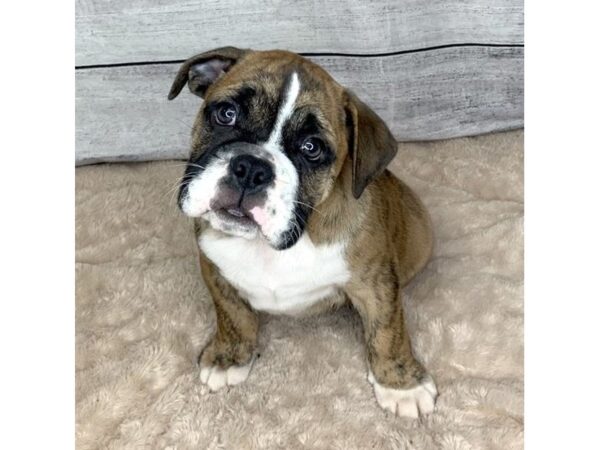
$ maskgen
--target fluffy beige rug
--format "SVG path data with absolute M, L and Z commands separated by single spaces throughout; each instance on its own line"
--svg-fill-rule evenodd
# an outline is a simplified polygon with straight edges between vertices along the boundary
M 349 308 L 308 320 L 266 316 L 262 318 L 259 359 L 245 384 L 212 394 L 200 382 L 195 360 L 214 327 L 213 308 L 201 279 L 191 223 L 176 210 L 173 189 L 184 167 L 181 162 L 96 165 L 77 169 L 76 297 L 76 436 L 78 449 L 201 449 L 305 448 L 310 449 L 521 449 L 523 440 L 523 132 L 514 132 L 431 143 L 403 144 L 391 168 L 420 194 L 431 213 L 436 234 L 434 259 L 406 290 L 406 309 L 416 354 L 436 378 L 440 394 L 435 414 L 419 421 L 391 417 L 379 408 L 366 377 L 365 353 L 359 319 Z

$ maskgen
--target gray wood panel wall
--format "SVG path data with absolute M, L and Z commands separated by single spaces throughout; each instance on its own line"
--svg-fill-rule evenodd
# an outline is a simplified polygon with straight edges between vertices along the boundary
M 341 53 L 384 53 L 449 44 L 466 43 L 523 44 L 522 0 L 330 0 L 323 1 L 307 0 L 284 1 L 276 0 L 118 0 L 111 1 L 93 0 L 78 0 L 76 15 L 76 59 L 78 65 L 185 59 L 201 50 L 226 45 L 264 49 L 280 48 L 298 52 Z
M 77 0 L 76 20 L 76 160 L 78 164 L 108 161 L 184 158 L 187 153 L 190 127 L 201 100 L 185 91 L 174 101 L 168 103 L 166 96 L 180 61 L 196 53 L 223 45 L 234 45 L 259 49 L 284 48 L 303 53 L 326 68 L 340 82 L 353 90 L 385 119 L 399 140 L 426 140 L 478 134 L 523 126 L 523 25 L 522 2 L 517 0 L 419 0 L 323 1 L 193 0 Z

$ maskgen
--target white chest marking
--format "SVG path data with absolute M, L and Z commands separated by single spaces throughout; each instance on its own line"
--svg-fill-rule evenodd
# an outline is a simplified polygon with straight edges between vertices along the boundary
M 340 243 L 332 245 L 315 246 L 306 234 L 290 249 L 279 251 L 273 249 L 261 238 L 251 240 L 219 234 L 210 229 L 204 232 L 199 239 L 199 244 L 202 250 L 219 268 L 222 274 L 256 310 L 277 313 L 296 314 L 336 292 L 338 288 L 347 282 L 350 275 L 344 256 L 344 245 Z

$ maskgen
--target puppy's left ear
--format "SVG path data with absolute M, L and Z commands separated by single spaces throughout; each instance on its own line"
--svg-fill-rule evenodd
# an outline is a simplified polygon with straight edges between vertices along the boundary
M 203 97 L 208 87 L 224 74 L 235 64 L 245 56 L 250 50 L 231 47 L 222 47 L 200 54 L 194 56 L 185 61 L 179 70 L 172 85 L 167 99 L 171 100 L 177 97 L 186 83 L 193 94 Z
M 373 179 L 384 171 L 386 167 L 396 154 L 398 150 L 397 142 L 389 129 L 381 118 L 371 109 L 350 92 L 346 90 L 345 99 L 346 123 L 349 136 L 349 149 L 352 160 L 352 189 L 354 197 L 358 199 L 366 187 Z

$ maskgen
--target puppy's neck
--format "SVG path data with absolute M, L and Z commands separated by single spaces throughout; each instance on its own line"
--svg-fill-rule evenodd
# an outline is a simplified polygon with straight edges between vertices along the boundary
M 368 188 L 358 200 L 353 197 L 351 187 L 352 181 L 351 162 L 348 158 L 339 175 L 336 179 L 330 193 L 322 202 L 315 206 L 309 218 L 306 230 L 315 245 L 336 243 L 342 241 L 348 241 L 360 228 L 368 211 L 371 200 L 371 195 Z

